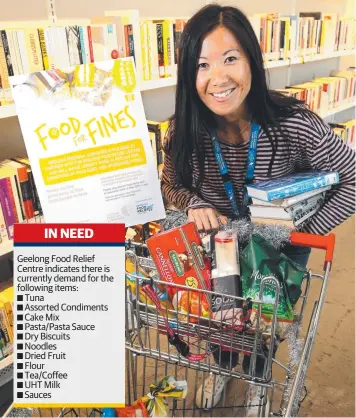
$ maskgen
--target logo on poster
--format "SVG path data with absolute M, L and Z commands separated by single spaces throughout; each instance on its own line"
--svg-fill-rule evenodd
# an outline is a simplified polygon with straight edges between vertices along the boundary
M 141 203 L 139 205 L 138 203 L 136 207 L 137 209 L 137 213 L 140 214 L 144 214 L 148 212 L 152 212 L 153 210 L 153 204 Z
M 127 204 L 128 205 L 124 205 L 121 209 L 122 214 L 125 216 L 130 216 L 132 214 L 133 210 L 132 206 Z

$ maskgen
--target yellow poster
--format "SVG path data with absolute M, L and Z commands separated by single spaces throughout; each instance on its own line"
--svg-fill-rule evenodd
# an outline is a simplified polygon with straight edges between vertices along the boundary
M 136 75 L 132 57 L 81 65 L 64 70 L 58 69 L 11 77 L 12 90 L 22 131 L 46 222 L 120 222 L 130 226 L 164 218 L 165 213 L 141 96 L 136 81 Z

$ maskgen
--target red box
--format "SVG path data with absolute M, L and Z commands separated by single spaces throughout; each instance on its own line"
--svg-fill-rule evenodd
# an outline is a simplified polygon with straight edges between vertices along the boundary
M 148 247 L 162 280 L 167 282 L 190 287 L 193 289 L 211 290 L 211 270 L 210 261 L 204 251 L 195 223 L 188 223 L 179 227 L 155 235 L 147 240 Z M 180 289 L 168 286 L 168 293 L 172 301 L 174 294 Z

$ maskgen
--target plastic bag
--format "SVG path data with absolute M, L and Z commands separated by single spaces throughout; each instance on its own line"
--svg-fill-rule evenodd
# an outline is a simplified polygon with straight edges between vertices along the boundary
M 241 252 L 240 257 L 240 261 L 243 295 L 246 298 L 259 299 L 261 280 L 264 278 L 274 278 L 278 279 L 280 286 L 280 292 L 277 313 L 277 318 L 279 323 L 285 322 L 289 323 L 293 321 L 294 317 L 293 307 L 298 300 L 301 294 L 301 286 L 306 270 L 278 251 L 263 238 L 258 235 L 252 235 L 250 242 Z M 273 303 L 276 297 L 276 288 L 274 280 L 270 280 L 265 283 L 263 293 L 263 301 Z M 272 305 L 262 304 L 262 319 L 268 322 L 272 319 L 274 308 Z M 254 303 L 253 310 L 257 310 L 258 306 Z

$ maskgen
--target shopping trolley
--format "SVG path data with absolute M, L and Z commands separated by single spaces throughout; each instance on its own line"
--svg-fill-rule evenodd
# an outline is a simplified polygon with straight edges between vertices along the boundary
M 271 324 L 266 328 L 261 314 L 262 306 L 267 304 L 262 297 L 266 279 L 262 279 L 259 298 L 254 300 L 229 296 L 240 301 L 241 309 L 232 310 L 228 319 L 221 316 L 204 316 L 204 301 L 210 300 L 213 295 L 222 297 L 226 295 L 161 281 L 145 244 L 133 244 L 127 248 L 126 257 L 135 263 L 135 272 L 126 272 L 127 285 L 126 300 L 126 403 L 130 404 L 150 392 L 149 385 L 167 376 L 172 376 L 177 380 L 185 380 L 188 384 L 187 395 L 184 400 L 168 400 L 171 416 L 244 416 L 249 389 L 258 387 L 260 396 L 257 404 L 251 405 L 258 410 L 257 416 L 297 416 L 305 394 L 305 380 L 324 300 L 333 257 L 335 238 L 333 234 L 322 236 L 292 232 L 290 238 L 292 244 L 326 250 L 323 275 L 307 271 L 303 280 L 302 293 L 295 308 L 295 320 L 283 338 L 293 347 L 293 355 L 282 361 L 275 354 L 276 348 L 280 343 L 280 337 L 277 333 L 277 312 L 278 302 L 270 303 L 273 309 Z M 168 288 L 186 292 L 186 297 L 198 306 L 197 315 L 160 301 L 159 295 L 168 294 Z M 213 386 L 210 392 L 214 398 L 216 384 L 220 386 L 222 376 L 231 382 L 224 386 L 217 403 L 212 400 L 209 408 L 202 402 L 205 398 L 203 381 L 209 376 Z M 305 317 L 311 286 L 320 280 L 320 291 L 309 317 Z M 275 301 L 278 301 L 280 286 L 277 279 L 275 279 L 276 294 Z M 263 372 L 256 373 L 256 364 L 262 360 Z M 249 315 L 251 304 L 256 308 L 253 320 Z M 249 358 L 247 371 L 243 364 L 242 358 Z M 302 332 L 301 323 L 307 323 L 306 332 Z M 136 274 L 140 271 L 146 274 Z

